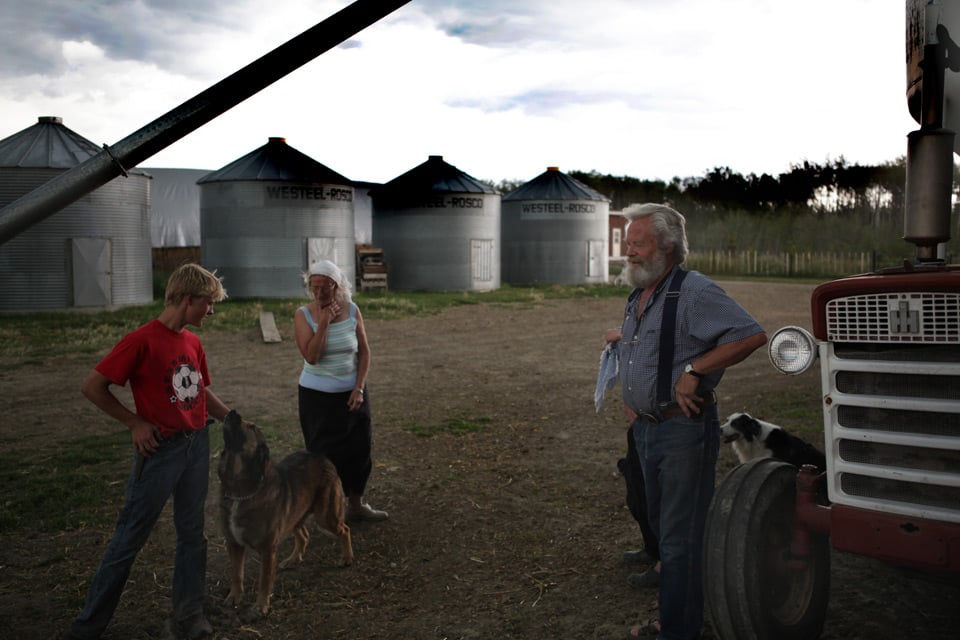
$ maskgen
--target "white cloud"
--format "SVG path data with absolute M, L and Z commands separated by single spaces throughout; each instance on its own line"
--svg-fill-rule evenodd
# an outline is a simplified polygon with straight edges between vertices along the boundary
M 475 177 L 493 180 L 533 178 L 548 166 L 661 179 L 699 175 L 717 165 L 743 173 L 779 173 L 795 162 L 843 157 L 853 162 L 879 163 L 904 154 L 906 134 L 915 127 L 906 112 L 902 5 L 877 5 L 867 0 L 809 0 L 803 3 L 618 0 L 575 1 L 493 0 L 488 3 L 414 0 L 384 20 L 364 30 L 147 160 L 144 165 L 217 169 L 276 136 L 353 180 L 386 181 L 437 153 Z M 0 26 L 1 54 L 16 56 L 0 64 L 0 138 L 18 132 L 43 115 L 61 115 L 66 125 L 98 144 L 118 141 L 345 6 L 343 1 L 273 0 L 266 11 L 262 2 L 215 3 L 149 0 L 116 3 L 109 15 L 96 0 L 43 0 L 33 22 Z

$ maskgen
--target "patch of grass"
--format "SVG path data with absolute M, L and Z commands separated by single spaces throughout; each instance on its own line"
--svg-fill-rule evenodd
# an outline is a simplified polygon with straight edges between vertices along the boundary
M 0 355 L 7 356 L 40 357 L 70 353 L 91 353 L 111 346 L 124 335 L 157 315 L 162 307 L 156 303 L 111 311 L 89 312 L 81 311 L 41 312 L 0 316 Z
M 162 309 L 162 299 L 153 303 L 110 310 L 71 310 L 0 315 L 0 356 L 13 357 L 21 360 L 7 366 L 17 366 L 28 360 L 66 354 L 92 353 L 109 349 L 124 335 L 156 317 Z M 438 314 L 447 307 L 488 303 L 535 305 L 549 299 L 617 297 L 626 298 L 627 289 L 604 285 L 581 285 L 529 287 L 505 286 L 490 292 L 410 292 L 374 291 L 357 293 L 355 299 L 367 319 L 389 320 Z M 305 298 L 229 298 L 215 305 L 215 315 L 201 328 L 190 327 L 196 333 L 247 330 L 257 327 L 260 311 L 272 311 L 277 319 L 291 318 L 298 307 L 307 302 Z
M 805 405 L 781 406 L 776 408 L 778 419 L 794 424 L 793 430 L 811 433 L 818 433 L 822 434 L 824 430 L 824 417 L 819 405 L 809 403 Z
M 535 305 L 550 299 L 620 297 L 626 298 L 628 292 L 625 288 L 606 285 L 553 285 L 522 287 L 503 285 L 497 290 L 486 292 L 428 292 L 424 291 L 402 292 L 376 291 L 359 293 L 356 297 L 357 303 L 362 307 L 365 317 L 380 319 L 392 319 L 436 314 L 449 307 L 489 303 Z
M 163 307 L 160 296 L 151 304 L 96 311 L 71 309 L 62 311 L 9 314 L 0 314 L 0 356 L 16 357 L 24 360 L 65 354 L 88 353 L 108 349 L 124 335 L 157 316 Z M 438 314 L 447 307 L 488 303 L 535 306 L 547 300 L 578 298 L 627 298 L 628 288 L 603 284 L 599 285 L 584 285 L 502 286 L 497 290 L 486 292 L 406 292 L 380 291 L 358 292 L 354 297 L 367 319 L 389 320 Z M 276 318 L 291 318 L 298 307 L 306 302 L 306 298 L 229 298 L 216 305 L 214 317 L 208 320 L 203 328 L 191 328 L 197 332 L 249 330 L 257 326 L 260 311 L 272 311 Z M 740 280 L 771 281 L 771 278 L 731 278 Z M 791 282 L 803 282 L 797 279 L 787 279 Z
M 446 434 L 459 436 L 467 433 L 476 432 L 483 430 L 485 426 L 491 423 L 492 419 L 488 417 L 468 418 L 457 416 L 447 418 L 442 420 L 438 423 L 427 425 L 420 423 L 412 423 L 405 426 L 406 430 L 420 437 L 432 437 L 438 435 Z
M 441 312 L 443 308 L 427 304 L 413 296 L 406 296 L 382 293 L 371 293 L 355 299 L 361 307 L 364 317 L 382 320 L 402 319 L 406 317 L 432 315 Z
M 788 390 L 783 390 L 770 394 L 759 394 L 750 402 L 748 407 L 731 409 L 730 410 L 746 410 L 756 418 L 771 421 L 794 433 L 823 434 L 823 415 L 821 405 L 817 402 L 820 392 L 818 384 L 819 378 L 810 374 L 810 378 L 797 378 L 796 386 Z
M 89 526 L 104 526 L 115 516 L 115 511 L 102 509 L 108 496 L 112 505 L 118 501 L 123 488 L 114 486 L 123 483 L 128 472 L 131 449 L 129 432 L 123 430 L 106 435 L 86 436 L 64 442 L 49 453 L 36 457 L 5 448 L 0 454 L 0 483 L 3 508 L 0 512 L 0 533 L 27 530 L 34 532 L 50 532 Z
M 278 321 L 288 318 L 292 318 L 297 308 L 308 301 L 306 300 L 280 298 L 276 299 L 254 298 L 235 299 L 230 298 L 216 304 L 214 308 L 214 316 L 206 320 L 201 330 L 190 326 L 191 331 L 201 332 L 247 330 L 258 326 L 260 311 L 271 311 Z

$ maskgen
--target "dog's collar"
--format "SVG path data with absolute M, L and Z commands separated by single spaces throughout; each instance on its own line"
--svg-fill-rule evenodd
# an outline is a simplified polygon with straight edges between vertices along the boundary
M 265 476 L 261 476 L 259 483 L 255 490 L 251 493 L 247 495 L 243 496 L 234 496 L 224 493 L 223 497 L 230 500 L 235 501 L 241 502 L 253 498 L 262 488 L 264 484 Z

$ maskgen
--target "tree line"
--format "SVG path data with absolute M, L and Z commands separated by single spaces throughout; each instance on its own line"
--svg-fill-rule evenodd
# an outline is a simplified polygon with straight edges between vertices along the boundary
M 906 171 L 906 157 L 877 165 L 850 163 L 842 157 L 822 163 L 804 161 L 777 175 L 740 174 L 728 167 L 716 167 L 699 177 L 673 178 L 670 182 L 571 170 L 567 175 L 610 198 L 610 211 L 618 211 L 633 202 L 663 202 L 675 207 L 687 217 L 692 244 L 703 250 L 816 251 L 879 251 L 893 260 L 914 255 L 913 247 L 902 240 Z M 523 183 L 504 181 L 495 186 L 503 193 L 508 193 Z M 948 254 L 957 254 L 960 249 L 957 238 L 953 238 L 948 245 Z M 954 210 L 950 229 L 956 234 L 958 214 Z M 960 174 L 954 166 L 955 197 Z

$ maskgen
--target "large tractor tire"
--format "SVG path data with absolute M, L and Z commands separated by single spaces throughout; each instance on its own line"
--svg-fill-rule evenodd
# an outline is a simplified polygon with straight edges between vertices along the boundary
M 827 536 L 812 534 L 811 555 L 805 559 L 791 558 L 791 544 L 794 538 L 797 468 L 785 462 L 767 458 L 740 465 L 728 473 L 715 493 L 707 518 L 704 546 L 704 592 L 706 612 L 720 640 L 814 640 L 820 636 L 826 618 L 830 579 L 830 545 Z

